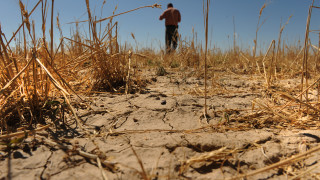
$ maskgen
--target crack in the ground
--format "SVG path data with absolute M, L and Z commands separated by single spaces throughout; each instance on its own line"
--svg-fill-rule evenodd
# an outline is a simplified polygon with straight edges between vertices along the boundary
M 111 113 L 107 110 L 94 110 L 96 111 L 91 111 L 78 116 L 80 118 L 85 117 L 91 115 L 103 114 L 102 115 L 105 113 Z
M 59 174 L 69 169 L 73 168 L 82 164 L 88 163 L 86 162 L 81 162 L 81 163 L 71 166 L 65 167 L 67 168 L 62 169 L 59 171 L 49 175 L 50 178 Z
M 140 109 L 141 107 L 133 103 L 129 100 L 129 102 L 128 100 L 129 106 L 127 107 L 133 108 Z
M 112 128 L 117 129 L 121 127 L 128 119 L 131 114 L 132 113 L 135 111 L 131 110 L 126 112 L 122 114 L 121 114 L 116 117 L 114 117 L 114 121 L 111 126 Z M 125 119 L 118 127 L 117 125 L 122 117 L 125 117 Z
M 49 157 L 48 157 L 44 166 L 43 165 L 43 169 L 41 173 L 40 178 L 42 180 L 47 179 L 43 177 L 44 173 L 45 172 L 47 168 L 49 163 L 51 163 L 51 161 L 50 160 L 53 154 L 53 151 L 50 151 L 51 153 Z
M 131 145 L 134 147 L 147 149 L 160 148 L 167 148 L 163 145 L 154 146 L 152 145 Z
M 272 138 L 273 137 L 269 136 L 268 137 L 261 139 L 256 142 L 258 144 L 265 144 L 267 142 L 272 140 Z
M 106 151 L 105 153 L 112 153 L 110 152 L 115 153 L 123 153 L 121 152 L 125 151 L 131 147 L 129 146 L 127 147 L 126 147 L 118 151 L 114 151 L 113 149 L 111 150 Z
M 116 129 L 120 128 L 124 123 L 128 120 L 129 116 L 126 116 L 125 119 L 121 124 L 117 126 L 118 122 L 115 123 L 113 127 Z
M 166 117 L 168 113 L 168 112 L 167 110 L 164 114 L 163 119 L 162 117 L 162 121 L 166 124 L 168 124 L 171 128 L 172 130 L 174 128 L 170 123 L 165 121 Z
M 29 167 L 31 168 L 27 167 L 21 168 L 17 168 L 17 170 L 33 170 L 43 168 L 43 166 L 39 166 L 41 167 Z
M 165 144 L 165 148 L 170 152 L 168 153 L 171 153 L 176 150 L 175 149 L 179 147 L 183 147 L 188 148 L 194 151 L 199 153 L 208 152 L 222 148 L 222 146 L 221 145 L 209 144 L 204 144 L 204 145 L 200 143 L 195 143 L 191 142 L 183 136 L 181 136 L 182 140 L 181 143 L 173 145 L 174 146 L 166 145 Z M 187 143 L 182 143 L 184 141 Z
M 170 129 L 174 129 L 174 127 L 173 124 L 172 126 L 170 122 L 166 122 L 165 119 L 168 113 L 170 112 L 174 112 L 175 110 L 179 105 L 178 101 L 176 100 L 178 99 L 174 99 L 175 101 L 175 106 L 169 110 L 165 111 L 165 113 L 162 119 L 162 121 L 166 124 L 167 124 L 172 128 Z
M 164 147 L 170 152 L 168 153 L 173 153 L 171 152 L 175 151 L 176 148 L 181 147 L 187 147 L 187 144 L 191 143 L 186 139 L 187 138 L 183 135 L 181 136 L 180 136 L 182 140 L 181 141 L 181 142 L 176 144 L 172 146 L 171 146 L 168 144 L 164 145 Z M 185 141 L 186 143 L 183 142 Z

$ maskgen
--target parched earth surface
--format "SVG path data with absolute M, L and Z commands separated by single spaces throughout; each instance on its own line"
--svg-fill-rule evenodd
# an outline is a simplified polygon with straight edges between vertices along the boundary
M 264 86 L 265 81 L 262 76 L 244 75 L 237 75 L 231 72 L 214 72 L 214 78 L 209 80 L 207 105 L 208 109 L 208 116 L 204 116 L 204 84 L 203 77 L 190 70 L 180 71 L 171 70 L 163 76 L 156 76 L 154 70 L 144 70 L 142 77 L 149 80 L 146 88 L 140 93 L 124 95 L 105 93 L 99 93 L 89 96 L 83 97 L 89 105 L 82 104 L 79 99 L 73 98 L 74 106 L 83 123 L 83 128 L 74 128 L 73 117 L 67 116 L 68 121 L 51 127 L 45 131 L 40 131 L 26 139 L 9 152 L 0 150 L 0 179 L 130 179 L 241 179 L 244 174 L 249 175 L 243 179 L 286 179 L 291 178 L 314 179 L 319 178 L 320 168 L 318 161 L 320 157 L 320 153 L 316 151 L 300 158 L 255 174 L 248 174 L 314 148 L 318 146 L 320 133 L 316 127 L 302 129 L 280 121 L 274 121 L 275 117 L 265 114 L 265 110 L 253 105 L 253 100 L 257 98 L 268 98 L 269 94 Z M 280 80 L 282 88 L 289 87 L 293 88 L 299 85 L 298 79 Z

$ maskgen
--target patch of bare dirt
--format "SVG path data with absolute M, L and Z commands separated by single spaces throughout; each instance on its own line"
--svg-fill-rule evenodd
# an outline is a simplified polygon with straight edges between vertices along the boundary
M 253 106 L 253 101 L 258 98 L 266 98 L 272 94 L 264 88 L 264 79 L 252 75 L 239 75 L 223 72 L 215 72 L 214 77 L 209 81 L 208 102 L 208 117 L 203 117 L 204 101 L 203 78 L 191 70 L 178 71 L 170 70 L 165 76 L 158 76 L 151 70 L 144 70 L 143 74 L 150 82 L 142 94 L 119 95 L 107 93 L 102 93 L 84 97 L 92 109 L 87 105 L 75 107 L 84 124 L 83 129 L 75 128 L 75 123 L 71 123 L 63 129 L 56 127 L 52 127 L 46 131 L 42 131 L 26 139 L 16 147 L 9 150 L 3 145 L 0 155 L 0 179 L 101 179 L 106 178 L 113 179 L 223 179 L 240 178 L 240 175 L 252 172 L 279 162 L 297 154 L 302 153 L 318 145 L 320 133 L 315 128 L 303 129 L 282 121 L 275 121 L 263 110 Z M 306 172 L 302 177 L 316 178 L 320 171 L 318 163 L 320 152 L 314 152 L 291 162 L 247 177 L 247 179 L 285 179 Z M 280 80 L 281 87 L 289 89 L 299 85 L 299 81 L 295 79 Z M 98 168 L 100 160 L 102 168 Z

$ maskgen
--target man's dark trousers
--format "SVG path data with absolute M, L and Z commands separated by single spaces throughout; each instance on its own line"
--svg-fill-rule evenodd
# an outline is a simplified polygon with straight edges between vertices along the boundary
M 178 44 L 178 26 L 172 25 L 167 25 L 166 28 L 166 47 L 167 53 L 170 53 L 171 51 L 176 49 Z

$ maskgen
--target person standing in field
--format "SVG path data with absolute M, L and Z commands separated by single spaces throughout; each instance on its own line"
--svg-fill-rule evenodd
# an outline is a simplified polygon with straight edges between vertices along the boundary
M 165 19 L 166 32 L 165 35 L 166 48 L 166 52 L 169 53 L 177 48 L 178 42 L 178 23 L 181 22 L 181 15 L 178 9 L 174 8 L 172 3 L 167 4 L 167 8 L 162 14 L 159 18 L 159 20 L 161 20 Z

